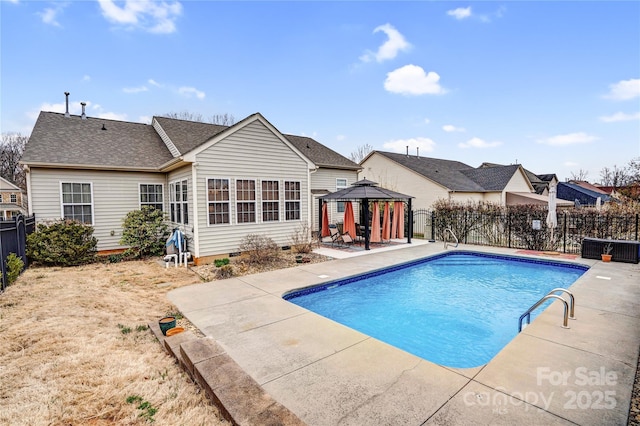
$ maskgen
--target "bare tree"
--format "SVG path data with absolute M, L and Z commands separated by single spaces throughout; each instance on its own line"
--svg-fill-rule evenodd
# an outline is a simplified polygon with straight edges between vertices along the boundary
M 235 124 L 235 117 L 231 114 L 226 113 L 222 114 L 215 114 L 208 118 L 205 118 L 202 114 L 198 113 L 194 113 L 189 111 L 183 111 L 181 112 L 172 112 L 164 114 L 163 116 L 169 118 L 190 121 L 200 122 L 219 125 L 230 126 Z
M 605 186 L 610 186 L 614 188 L 619 188 L 623 186 L 627 185 L 633 182 L 634 178 L 633 173 L 634 175 L 633 168 L 634 160 L 631 160 L 628 167 L 624 168 L 618 168 L 615 164 L 612 169 L 607 168 L 609 167 L 605 167 L 600 171 L 601 179 L 601 184 Z
M 0 176 L 15 184 L 25 191 L 26 188 L 26 176 L 23 168 L 19 163 L 29 138 L 19 133 L 3 133 L 1 137 L 0 146 Z
M 586 180 L 588 176 L 588 171 L 581 169 L 576 173 L 575 172 L 571 172 L 571 180 L 582 181 L 586 181 Z
M 364 144 L 357 147 L 355 151 L 351 152 L 350 156 L 349 154 L 349 159 L 356 163 L 358 163 L 364 159 L 369 153 L 373 151 L 373 146 L 372 146 L 368 144 Z
M 630 160 L 627 167 L 628 177 L 628 184 L 636 183 L 640 183 L 640 157 L 637 157 Z

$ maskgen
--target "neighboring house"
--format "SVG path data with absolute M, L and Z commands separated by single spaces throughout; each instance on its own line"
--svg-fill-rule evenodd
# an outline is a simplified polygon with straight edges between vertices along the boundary
M 576 180 L 569 180 L 568 183 L 574 184 L 591 191 L 597 193 L 601 195 L 610 195 L 607 191 L 586 181 Z
M 198 264 L 216 256 L 237 252 L 242 238 L 251 233 L 268 235 L 280 246 L 288 245 L 295 230 L 315 220 L 312 191 L 335 191 L 338 180 L 345 179 L 349 184 L 356 180 L 359 166 L 310 138 L 283 135 L 258 112 L 231 126 L 223 126 L 154 116 L 151 125 L 47 112 L 41 112 L 26 147 L 21 161 L 26 167 L 30 211 L 40 220 L 59 218 L 75 219 L 93 225 L 99 251 L 121 250 L 122 221 L 128 212 L 149 204 L 165 211 L 171 227 L 183 230 L 187 236 L 188 248 Z
M 502 205 L 523 204 L 547 204 L 547 198 L 536 194 L 521 165 L 502 166 L 498 165 L 474 168 L 462 162 L 379 151 L 373 151 L 360 163 L 363 168 L 360 176 L 377 182 L 383 187 L 403 193 L 415 195 L 413 206 L 415 209 L 430 208 L 436 200 L 442 199 L 460 202 L 490 202 Z
M 529 180 L 536 194 L 548 196 L 549 188 L 552 185 L 557 185 L 558 181 L 556 174 L 544 174 L 538 175 L 524 168 L 523 169 L 525 174 Z M 504 165 L 492 163 L 485 162 L 480 165 L 480 168 L 489 167 L 504 167 Z
M 27 215 L 27 209 L 26 200 L 23 191 L 17 186 L 0 176 L 0 208 L 2 212 L 1 220 L 9 220 L 20 214 Z
M 559 182 L 557 188 L 557 195 L 560 199 L 577 201 L 576 205 L 587 206 L 595 206 L 597 202 L 597 198 L 601 198 L 602 203 L 608 202 L 612 200 L 611 196 L 607 195 L 603 190 L 595 191 L 584 187 L 575 183 L 563 182 Z

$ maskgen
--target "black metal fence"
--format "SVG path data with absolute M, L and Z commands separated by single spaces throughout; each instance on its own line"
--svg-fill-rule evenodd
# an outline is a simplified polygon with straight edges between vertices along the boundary
M 413 237 L 435 240 L 452 239 L 450 234 L 444 232 L 447 228 L 451 229 L 462 243 L 534 250 L 552 250 L 567 253 L 580 253 L 582 240 L 586 238 L 597 238 L 621 240 L 639 240 L 640 214 L 612 215 L 595 212 L 575 214 L 560 211 L 557 215 L 557 227 L 552 229 L 547 226 L 546 221 L 547 212 L 543 210 L 533 210 L 527 213 L 459 211 L 438 217 L 437 211 L 422 209 L 413 211 Z
M 6 259 L 12 252 L 22 259 L 25 264 L 25 269 L 28 265 L 26 253 L 26 239 L 28 234 L 32 233 L 35 229 L 35 216 L 27 217 L 19 215 L 10 220 L 4 221 L 0 221 L 0 244 L 1 274 L 0 292 L 4 291 L 7 285 L 7 266 Z

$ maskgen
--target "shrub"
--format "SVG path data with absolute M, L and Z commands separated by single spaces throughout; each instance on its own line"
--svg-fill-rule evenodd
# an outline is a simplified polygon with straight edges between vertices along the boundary
M 7 272 L 7 284 L 9 285 L 15 282 L 24 268 L 24 261 L 14 253 L 10 253 L 6 260 Z
M 229 264 L 229 258 L 223 258 L 221 259 L 215 259 L 214 261 L 214 265 L 218 268 Z
M 305 222 L 295 229 L 293 233 L 290 237 L 291 242 L 293 250 L 297 253 L 310 253 L 313 248 L 313 243 L 312 239 L 309 225 Z
M 257 234 L 248 234 L 241 240 L 240 249 L 246 256 L 248 262 L 253 263 L 265 263 L 279 258 L 280 254 L 280 251 L 276 243 L 270 238 L 266 236 Z
M 162 211 L 149 206 L 144 206 L 139 210 L 135 210 L 128 213 L 123 221 L 123 233 L 120 240 L 120 244 L 129 246 L 125 253 L 127 257 L 139 258 L 162 255 L 164 253 L 166 240 L 169 235 L 169 231 Z
M 232 265 L 225 264 L 227 265 L 223 265 L 216 270 L 216 277 L 219 279 L 224 279 L 229 278 L 234 276 L 234 270 Z
M 44 265 L 59 266 L 75 266 L 96 261 L 97 245 L 97 240 L 93 235 L 93 227 L 76 221 L 62 220 L 46 224 L 39 224 L 35 232 L 27 236 L 26 254 L 29 258 Z

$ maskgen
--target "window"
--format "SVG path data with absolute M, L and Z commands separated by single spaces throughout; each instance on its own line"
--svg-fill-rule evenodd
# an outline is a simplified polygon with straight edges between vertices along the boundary
M 286 181 L 284 182 L 285 208 L 285 220 L 300 220 L 301 212 L 300 213 L 301 199 L 300 182 Z
M 279 221 L 279 181 L 262 181 L 261 185 L 262 187 L 262 222 Z
M 188 216 L 188 187 L 187 180 L 172 182 L 169 187 L 170 195 L 170 218 L 172 222 L 187 224 L 189 223 Z
M 338 191 L 347 188 L 347 179 L 340 178 L 336 178 L 336 191 Z M 337 204 L 337 212 L 342 213 L 345 211 L 345 203 L 342 201 L 338 201 Z
M 140 207 L 147 205 L 155 208 L 159 210 L 163 210 L 163 185 L 157 184 L 140 184 Z
M 238 179 L 236 182 L 236 209 L 237 223 L 256 223 L 256 195 L 255 180 L 242 180 Z
M 17 194 L 10 194 L 10 202 L 13 203 L 17 203 Z
M 89 183 L 69 183 L 61 182 L 62 206 L 62 214 L 63 218 L 78 221 L 87 224 L 93 224 L 92 207 L 92 185 Z
M 210 225 L 219 224 L 230 224 L 229 209 L 229 179 L 207 179 L 208 216 Z
M 0 203 L 3 202 L 3 196 L 4 195 L 0 194 Z

